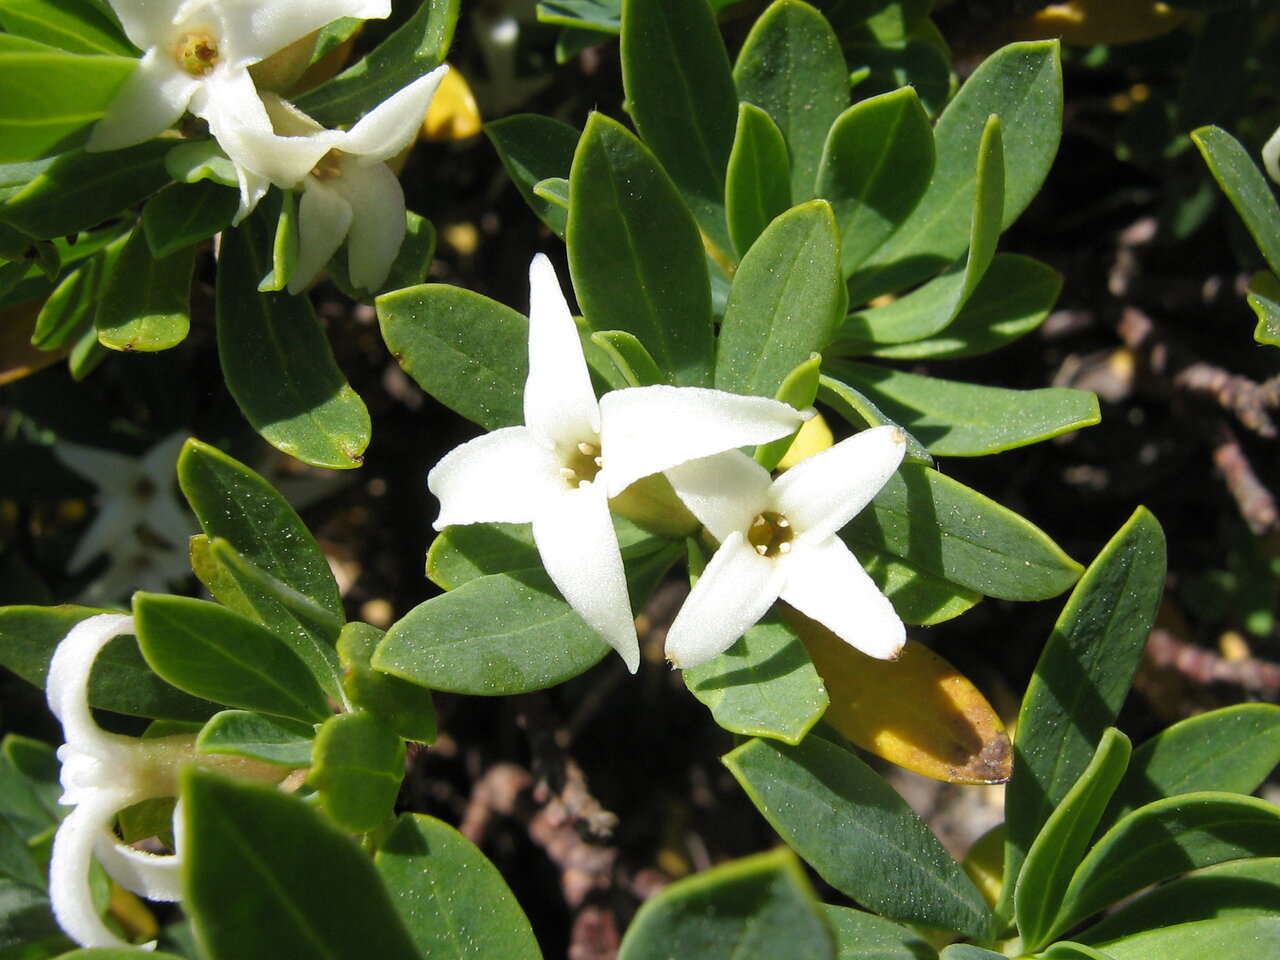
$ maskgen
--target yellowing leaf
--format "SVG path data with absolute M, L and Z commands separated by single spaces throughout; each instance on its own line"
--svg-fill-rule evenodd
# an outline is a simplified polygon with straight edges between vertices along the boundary
M 1186 16 L 1185 12 L 1174 9 L 1164 3 L 1151 0 L 1072 0 L 1066 3 L 1052 4 L 1014 25 L 1013 30 L 1018 39 L 1061 39 L 1064 43 L 1081 46 L 1134 43 L 1167 33 L 1179 25 Z
M 997 714 L 978 690 L 949 663 L 918 642 L 908 640 L 900 659 L 885 662 L 866 656 L 818 624 L 798 615 L 790 615 L 790 622 L 802 638 L 831 699 L 823 719 L 853 743 L 899 765 L 934 779 L 959 783 L 1000 783 L 1010 778 L 1012 758 L 1009 738 Z
M 987 903 L 994 908 L 999 898 L 1003 883 L 1004 851 L 1006 829 L 1003 823 L 990 829 L 975 841 L 966 854 L 961 864 L 962 868 L 982 894 Z
M 802 425 L 794 441 L 778 465 L 778 470 L 786 470 L 794 466 L 802 460 L 832 446 L 834 442 L 832 431 L 820 413 Z
M 0 385 L 11 383 L 59 360 L 71 351 L 75 341 L 69 342 L 54 350 L 42 351 L 33 346 L 30 341 L 35 327 L 35 322 L 43 301 L 37 301 L 0 308 Z
M 432 100 L 422 128 L 422 138 L 429 140 L 460 140 L 476 135 L 481 131 L 482 121 L 473 93 L 459 70 L 455 67 L 450 69 L 443 78 Z

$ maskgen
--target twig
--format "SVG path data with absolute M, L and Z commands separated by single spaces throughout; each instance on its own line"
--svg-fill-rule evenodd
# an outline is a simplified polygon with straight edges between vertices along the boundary
M 1213 460 L 1222 474 L 1228 490 L 1236 501 L 1240 514 L 1255 535 L 1260 535 L 1277 528 L 1280 517 L 1274 495 L 1261 483 L 1234 433 L 1226 423 L 1221 421 L 1216 424 L 1213 439 L 1214 443 Z
M 1202 685 L 1213 683 L 1229 683 L 1250 691 L 1272 693 L 1280 692 L 1280 665 L 1250 657 L 1238 660 L 1228 660 L 1212 650 L 1178 638 L 1167 629 L 1158 627 L 1151 631 L 1146 648 L 1146 656 L 1151 666 L 1172 670 Z

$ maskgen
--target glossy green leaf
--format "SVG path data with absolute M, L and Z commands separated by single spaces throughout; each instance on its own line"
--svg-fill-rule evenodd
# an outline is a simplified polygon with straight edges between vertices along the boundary
M 1020 447 L 1094 424 L 1101 420 L 1097 397 L 1090 392 L 1067 388 L 1016 390 L 965 383 L 842 361 L 831 361 L 823 366 L 828 373 L 856 389 L 938 456 L 980 456 Z
M 193 923 L 202 954 L 212 960 L 276 960 L 291 956 L 310 956 L 344 960 L 419 960 L 419 955 L 369 858 L 350 837 L 300 800 L 270 786 L 230 780 L 193 769 L 184 775 L 183 800 L 186 839 L 183 904 Z
M 1253 336 L 1257 342 L 1273 346 L 1280 346 L 1280 281 L 1270 272 L 1261 271 L 1251 278 L 1247 300 L 1258 320 Z
M 941 960 L 998 960 L 1006 955 L 998 953 L 970 944 L 953 944 L 944 948 L 939 956 Z
M 673 185 L 648 149 L 618 123 L 598 114 L 591 114 L 576 153 L 570 177 L 571 200 L 567 232 L 569 264 L 578 301 L 590 329 L 629 331 L 643 343 L 674 384 L 706 386 L 710 383 L 713 347 L 710 292 L 705 256 L 696 223 Z M 669 0 L 673 3 L 699 3 L 703 0 Z
M 795 856 L 789 850 L 779 849 L 721 865 L 671 884 L 641 906 L 618 951 L 618 960 L 666 960 L 673 957 L 695 957 L 701 960 L 769 960 L 784 956 L 792 960 L 835 960 L 832 932 L 824 922 L 820 907 Z
M 368 624 L 353 622 L 345 626 L 338 641 L 338 650 L 343 666 L 343 687 L 353 704 L 375 715 L 402 738 L 431 744 L 437 737 L 437 721 L 431 694 L 421 686 L 374 669 L 370 661 L 385 632 Z
M 143 208 L 141 220 L 152 255 L 159 259 L 200 242 L 227 228 L 238 208 L 238 198 L 236 192 L 216 182 L 202 181 L 195 183 L 173 183 L 161 190 Z
M 836 943 L 836 960 L 933 960 L 937 955 L 929 944 L 906 928 L 860 910 L 824 904 L 822 908 L 825 918 L 835 935 Z
M 41 308 L 32 337 L 32 345 L 45 350 L 56 349 L 76 340 L 94 328 L 94 320 L 103 286 L 127 239 L 127 234 L 119 237 L 95 255 L 86 259 L 82 265 L 68 273 L 48 297 Z
M 372 713 L 359 711 L 330 717 L 318 730 L 314 746 L 312 767 L 307 782 L 316 788 L 321 805 L 333 821 L 348 832 L 361 833 L 376 829 L 390 816 L 405 772 L 405 743 L 400 737 Z
M 172 147 L 172 140 L 155 140 L 119 150 L 93 154 L 78 150 L 60 156 L 0 207 L 0 219 L 37 238 L 48 239 L 73 235 L 98 225 L 148 197 L 170 181 L 164 162 L 165 155 Z M 0 133 L 3 129 L 3 120 L 0 116 Z M 5 101 L 0 89 L 0 103 Z
M 712 716 L 722 728 L 741 735 L 769 737 L 791 744 L 798 743 L 821 717 L 829 702 L 823 683 L 797 635 L 785 622 L 773 615 L 766 615 L 765 619 L 751 628 L 728 650 L 699 667 L 683 671 L 683 679 L 690 692 L 711 710 Z
M 265 261 L 270 267 L 257 283 L 257 290 L 262 293 L 286 290 L 296 268 L 300 246 L 298 226 L 298 204 L 296 192 L 291 190 L 280 193 L 278 208 L 273 202 L 274 218 L 271 240 L 267 249 L 270 257 Z
M 203 721 L 216 711 L 216 705 L 182 692 L 159 678 L 142 657 L 135 639 L 128 635 L 112 640 L 98 655 L 89 686 L 89 702 L 96 707 L 134 716 L 185 721 Z M 75 625 L 88 617 L 112 611 L 69 605 L 51 607 L 31 606 L 12 606 L 0 608 L 0 663 L 36 687 L 43 689 L 49 662 L 56 646 Z
M 106 275 L 100 294 L 101 298 L 95 319 L 99 342 L 114 350 L 154 352 L 171 348 L 186 339 L 190 326 L 190 291 L 195 255 L 194 247 L 187 247 L 161 259 L 154 259 L 142 228 L 136 226 Z
M 877 587 L 891 602 L 895 610 L 905 623 L 915 625 L 933 625 L 953 618 L 973 607 L 983 597 L 980 592 L 968 589 L 927 572 L 899 557 L 859 546 L 857 550 L 857 558 Z
M 593 36 L 601 33 L 615 36 L 621 31 L 621 0 L 542 0 L 537 7 L 538 22 L 556 24 L 581 31 L 593 37 L 592 45 L 604 38 Z
M 831 206 L 820 199 L 794 208 L 773 221 L 744 257 L 734 277 L 721 327 L 716 356 L 715 388 L 739 394 L 773 397 L 791 371 L 825 346 L 844 311 L 845 295 L 839 267 L 840 243 Z
M 985 595 L 1013 600 L 1036 600 L 1058 595 L 1076 581 L 1081 569 L 1046 535 L 1023 517 L 932 469 L 905 463 L 867 507 L 840 534 L 856 555 L 866 548 L 901 558 L 926 572 Z
M 133 598 L 139 645 L 149 664 L 162 678 L 185 692 L 234 707 L 312 722 L 325 719 L 331 714 L 325 695 L 311 671 L 287 643 L 257 623 L 216 604 L 189 598 L 138 593 Z
M 0 25 L 9 34 L 29 38 L 70 53 L 133 56 L 136 51 L 113 21 L 87 0 L 4 0 L 0 5 Z
M 567 215 L 569 207 L 569 182 L 567 177 L 549 177 L 538 181 L 533 188 L 534 195 L 540 199 L 559 208 L 565 216 L 565 225 L 567 229 Z
M 342 470 L 360 466 L 370 437 L 370 417 L 365 405 L 347 383 L 335 361 L 326 336 L 307 298 L 258 291 L 257 280 L 268 272 L 269 230 L 267 211 L 261 207 L 235 230 L 223 233 L 217 284 L 217 325 L 219 356 L 227 387 L 254 428 L 276 448 L 307 463 Z
M 945 107 L 952 92 L 952 71 L 944 40 L 937 34 L 938 39 L 909 39 L 881 40 L 876 43 L 857 43 L 847 47 L 846 59 L 852 74 L 855 98 L 876 96 L 908 86 L 916 91 L 929 115 L 934 117 Z M 888 4 L 881 13 L 891 13 L 899 4 Z M 927 35 L 927 31 L 921 30 L 918 34 Z
M 58 954 L 55 960 L 136 960 L 138 950 L 134 948 L 85 948 Z M 180 955 L 162 951 L 149 951 L 147 956 L 161 960 L 185 960 Z
M 520 114 L 485 123 L 484 131 L 494 146 L 514 184 L 536 215 L 559 237 L 564 238 L 567 221 L 567 211 L 559 205 L 537 195 L 533 189 L 539 182 L 553 177 L 568 178 L 580 132 L 567 124 L 549 117 L 532 114 Z
M 817 194 L 831 201 L 841 230 L 841 269 L 846 277 L 887 239 L 916 206 L 928 186 L 935 162 L 933 130 L 913 88 L 908 87 L 861 102 L 841 113 L 827 133 L 817 174 Z
M 623 83 L 629 113 L 643 139 L 679 190 L 700 228 L 724 252 L 730 249 L 724 211 L 726 170 L 733 142 L 738 103 L 728 58 L 711 7 L 703 0 L 623 0 L 620 47 Z M 639 237 L 667 236 L 666 232 L 639 233 Z M 583 304 L 589 320 L 592 311 Z M 609 325 L 629 329 L 625 324 Z
M 500 873 L 489 859 L 457 830 L 442 821 L 424 815 L 404 814 L 379 849 L 373 861 L 422 957 L 446 957 L 452 960 L 540 960 L 542 956 L 528 921 Z
M 665 376 L 642 343 L 634 336 L 624 331 L 604 331 L 591 334 L 590 340 L 600 347 L 607 355 L 628 386 L 646 386 L 664 382 Z
M 1104 548 L 1080 579 L 1044 648 L 1024 696 L 1016 727 L 1014 775 L 1006 791 L 1007 841 L 1005 851 L 1005 883 L 1002 904 L 1008 905 L 1024 856 L 1050 816 L 1087 767 L 1106 729 L 1112 724 L 1127 693 L 1153 622 L 1165 575 L 1165 538 L 1157 520 L 1140 507 Z
M 1050 938 L 1049 933 L 1063 929 L 1053 924 L 1063 897 L 1081 860 L 1102 814 L 1125 770 L 1131 751 L 1130 740 L 1114 728 L 1107 728 L 1089 765 L 1049 816 L 1027 855 L 1017 879 L 1014 903 L 1019 933 L 1029 951 L 1041 949 Z
M 768 114 L 779 127 L 791 156 L 791 194 L 794 202 L 804 202 L 816 196 L 835 200 L 819 187 L 815 192 L 828 131 L 849 102 L 849 75 L 839 43 L 827 20 L 818 10 L 801 0 L 777 0 L 757 19 L 738 56 L 733 73 L 739 99 L 755 105 Z
M 49 900 L 44 892 L 0 877 L 0 949 L 25 950 L 34 945 L 37 957 L 70 944 L 53 917 Z M 41 950 L 41 942 L 46 950 Z
M 1273 273 L 1280 272 L 1280 207 L 1270 185 L 1247 150 L 1230 133 L 1216 126 L 1205 126 L 1194 131 L 1190 136 L 1201 152 L 1211 172 L 1245 224 Z
M 240 756 L 286 767 L 303 767 L 310 764 L 315 731 L 309 724 L 274 716 L 239 710 L 227 710 L 217 714 L 201 729 L 196 742 L 197 753 Z
M 961 256 L 969 242 L 979 147 L 984 129 L 992 113 L 1000 117 L 1006 174 L 1002 226 L 1012 223 L 1039 190 L 1055 154 L 1061 133 L 1062 87 L 1057 43 L 1051 40 L 1009 44 L 984 60 L 944 111 L 934 130 L 937 162 L 929 189 L 910 215 L 851 279 L 850 303 L 860 304 L 880 293 L 895 290 L 922 279 Z
M 793 747 L 755 738 L 726 755 L 723 760 L 779 835 L 829 883 L 870 910 L 890 919 L 923 925 L 984 939 L 990 926 L 990 913 L 981 895 L 929 829 L 884 780 L 850 752 L 812 735 Z
M 935 462 L 933 457 L 920 441 L 898 423 L 891 418 L 866 396 L 847 384 L 831 376 L 821 375 L 819 381 L 819 399 L 857 429 L 886 425 L 898 426 L 907 438 L 905 461 L 932 466 Z
M 323 125 L 329 127 L 349 125 L 400 90 L 443 62 L 452 42 L 459 11 L 458 0 L 427 0 L 389 37 L 365 57 L 335 77 L 298 98 L 295 105 Z
M 23 162 L 68 149 L 83 141 L 89 126 L 103 116 L 117 92 L 138 64 L 134 58 L 115 56 L 84 56 L 47 48 L 43 49 L 0 50 L 0 163 Z
M 1042 955 L 1043 960 L 1115 960 L 1111 956 L 1086 945 L 1068 941 L 1062 941 L 1049 946 Z
M 523 391 L 528 369 L 528 321 L 523 315 L 488 298 L 452 285 L 428 284 L 378 297 L 377 310 L 386 345 L 404 369 L 422 388 L 455 411 L 489 430 L 524 422 Z
M 786 142 L 770 116 L 755 105 L 740 103 L 734 141 L 727 168 L 725 205 L 728 229 L 734 250 L 741 259 L 772 221 L 791 206 L 790 164 Z
M 1111 960 L 1213 960 L 1242 955 L 1260 958 L 1280 954 L 1280 918 L 1274 916 L 1233 918 L 1181 924 L 1100 945 Z

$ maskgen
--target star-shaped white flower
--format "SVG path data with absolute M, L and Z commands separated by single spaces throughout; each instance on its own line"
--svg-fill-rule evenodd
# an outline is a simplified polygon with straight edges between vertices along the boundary
M 269 186 L 256 168 L 254 149 L 262 149 L 260 140 L 252 146 L 245 133 L 271 135 L 271 123 L 247 68 L 331 22 L 342 17 L 385 18 L 391 12 L 388 0 L 109 0 L 129 39 L 144 52 L 140 63 L 90 135 L 88 150 L 114 150 L 150 139 L 174 124 L 187 110 L 207 121 L 214 137 L 236 166 L 241 188 L 241 204 L 237 221 L 250 211 Z M 272 148 L 278 151 L 301 147 L 303 164 L 309 146 L 276 142 Z M 325 152 L 323 148 L 303 169 L 312 166 Z
M 46 686 L 48 704 L 63 726 L 66 743 L 58 749 L 64 793 L 58 802 L 76 807 L 64 818 L 55 835 L 49 869 L 49 891 L 53 912 L 63 930 L 84 947 L 131 947 L 105 926 L 94 906 L 88 876 L 94 856 L 121 886 L 148 899 L 170 901 L 180 899 L 179 856 L 158 856 L 123 845 L 111 828 L 115 814 L 146 799 L 175 795 L 177 787 L 177 767 L 193 755 L 194 737 L 189 734 L 143 740 L 109 733 L 96 726 L 88 702 L 88 683 L 94 660 L 111 639 L 134 631 L 132 616 L 105 614 L 85 619 L 70 631 L 56 649 L 50 663 Z
M 906 440 L 895 426 L 883 426 L 862 432 L 799 463 L 774 481 L 766 469 L 736 450 L 665 470 L 678 496 L 721 544 L 695 585 L 667 634 L 665 654 L 676 667 L 689 668 L 706 662 L 726 650 L 764 615 L 779 597 L 866 654 L 883 659 L 895 657 L 905 641 L 904 624 L 836 532 L 866 506 L 901 464 Z
M 524 394 L 525 425 L 501 428 L 458 447 L 441 460 L 428 475 L 428 487 L 442 502 L 435 528 L 481 522 L 532 522 L 534 539 L 546 571 L 573 609 L 621 655 L 632 673 L 639 667 L 639 649 L 620 552 L 607 501 L 637 480 L 684 462 L 740 446 L 769 442 L 795 431 L 806 417 L 786 405 L 766 398 L 738 396 L 710 389 L 663 385 L 615 390 L 596 400 L 576 328 L 549 260 L 539 254 L 530 267 L 529 371 Z

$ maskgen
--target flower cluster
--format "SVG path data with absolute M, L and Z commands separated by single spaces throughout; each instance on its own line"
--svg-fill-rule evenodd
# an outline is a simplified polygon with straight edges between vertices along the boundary
M 352 241 L 351 280 L 357 286 L 375 290 L 385 280 L 405 232 L 403 192 L 385 162 L 412 143 L 446 67 L 437 67 L 370 111 L 349 130 L 327 130 L 277 95 L 296 81 L 307 64 L 315 31 L 340 17 L 385 18 L 391 11 L 387 0 L 109 0 L 129 39 L 144 52 L 140 63 L 91 135 L 88 150 L 114 150 L 157 136 L 188 112 L 206 121 L 212 135 L 234 165 L 241 197 L 236 223 L 253 209 L 271 185 L 304 191 L 299 218 L 299 261 L 289 291 L 299 292 L 349 235 Z
M 894 427 L 875 428 L 842 442 L 772 482 L 768 472 L 735 448 L 771 442 L 796 431 L 807 416 L 778 401 L 702 388 L 659 385 L 621 389 L 595 397 L 577 330 L 550 263 L 539 254 L 530 269 L 529 371 L 524 394 L 525 425 L 498 429 L 452 450 L 428 475 L 428 486 L 442 503 L 435 527 L 483 522 L 532 522 L 534 540 L 547 573 L 573 609 L 621 655 L 632 673 L 639 667 L 639 646 L 609 504 L 633 482 L 663 472 L 685 505 L 721 544 L 669 633 L 666 653 L 675 665 L 688 668 L 711 659 L 731 646 L 780 597 L 871 656 L 894 657 L 905 640 L 903 623 L 835 533 L 869 502 L 902 462 L 906 438 Z

